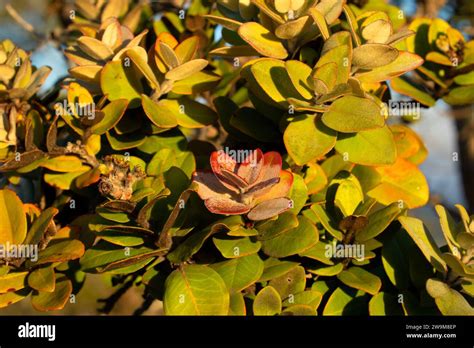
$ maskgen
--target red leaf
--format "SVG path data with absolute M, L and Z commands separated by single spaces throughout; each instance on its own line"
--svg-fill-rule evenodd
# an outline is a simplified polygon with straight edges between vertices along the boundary
M 239 192 L 236 190 L 232 191 L 219 180 L 214 173 L 209 171 L 208 172 L 202 171 L 204 172 L 197 172 L 193 173 L 193 181 L 198 184 L 197 192 L 201 199 L 205 200 L 214 197 L 218 197 L 224 195 L 229 195 L 234 194 Z
M 255 183 L 260 175 L 263 167 L 264 160 L 264 156 L 260 148 L 252 151 L 243 162 L 238 165 L 237 171 L 237 175 L 244 179 L 248 183 L 251 185 Z
M 289 209 L 291 205 L 291 199 L 284 197 L 274 199 L 265 201 L 259 204 L 251 210 L 249 214 L 247 215 L 249 219 L 256 221 L 260 220 L 264 220 L 270 218 L 283 212 Z
M 268 189 L 262 190 L 254 193 L 254 197 L 256 197 L 257 202 L 262 202 L 266 200 L 283 197 L 287 196 L 287 195 L 291 188 L 293 181 L 293 177 L 292 173 L 286 170 L 280 170 L 279 181 L 276 185 L 272 186 Z
M 205 204 L 209 211 L 216 214 L 238 215 L 247 213 L 250 209 L 250 207 L 246 205 L 233 200 L 229 198 L 222 198 L 224 197 L 214 198 L 215 197 L 205 200 Z
M 211 167 L 215 174 L 221 174 L 221 168 L 227 169 L 228 170 L 232 172 L 234 172 L 236 165 L 236 163 L 234 159 L 223 151 L 215 151 L 211 154 L 210 161 Z

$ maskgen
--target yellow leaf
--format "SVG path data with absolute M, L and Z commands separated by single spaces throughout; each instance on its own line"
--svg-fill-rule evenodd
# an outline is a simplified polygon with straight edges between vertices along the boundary
M 27 228 L 26 215 L 23 209 L 22 203 L 18 196 L 13 191 L 6 189 L 0 191 L 0 245 L 5 245 L 7 242 L 13 244 L 21 244 L 24 240 L 26 236 Z
M 48 160 L 40 165 L 43 167 L 54 171 L 61 172 L 74 172 L 80 170 L 82 166 L 82 162 L 78 157 L 62 155 L 57 157 L 48 159 Z
M 284 59 L 288 56 L 288 52 L 280 40 L 272 33 L 267 29 L 260 24 L 255 22 L 247 22 L 238 28 L 238 33 L 241 37 L 244 40 L 263 56 L 275 58 L 280 59 Z
M 394 202 L 402 202 L 411 209 L 423 206 L 428 202 L 429 196 L 429 188 L 425 177 L 418 167 L 410 162 L 402 158 L 398 158 L 394 165 L 376 167 L 375 170 L 381 175 L 381 183 L 368 192 L 368 196 L 376 199 L 384 205 L 388 205 Z

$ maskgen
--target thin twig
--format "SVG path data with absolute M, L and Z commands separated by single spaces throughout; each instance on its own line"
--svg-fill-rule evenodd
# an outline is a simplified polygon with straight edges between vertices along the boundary
M 45 36 L 35 31 L 34 26 L 29 23 L 22 17 L 20 15 L 10 4 L 6 4 L 5 8 L 7 12 L 12 18 L 18 24 L 24 29 L 33 35 L 38 39 L 41 40 L 45 39 Z
M 133 315 L 137 316 L 142 315 L 145 311 L 149 309 L 155 300 L 155 298 L 150 294 L 146 291 L 145 292 L 143 295 L 144 301 L 139 308 L 138 308 L 134 311 Z
M 105 299 L 99 299 L 98 302 L 103 303 L 104 303 L 104 306 L 98 310 L 99 313 L 108 314 L 111 312 L 116 304 L 120 299 L 133 285 L 138 275 L 134 275 L 134 276 L 115 292 L 112 295 Z

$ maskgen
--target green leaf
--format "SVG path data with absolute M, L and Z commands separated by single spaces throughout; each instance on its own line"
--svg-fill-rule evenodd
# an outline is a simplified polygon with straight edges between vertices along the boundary
M 454 220 L 448 210 L 447 210 L 442 206 L 438 204 L 434 207 L 439 217 L 440 226 L 444 236 L 451 248 L 458 245 L 457 239 L 458 229 L 456 224 Z
M 364 194 L 361 186 L 357 178 L 354 175 L 350 174 L 339 177 L 340 176 L 336 176 L 331 182 L 329 187 L 335 187 L 334 205 L 339 208 L 345 217 L 353 215 L 358 205 L 362 202 L 364 198 Z
M 44 178 L 45 182 L 54 187 L 65 190 L 69 190 L 74 180 L 86 172 L 90 171 L 91 168 L 89 166 L 83 165 L 79 171 L 68 173 L 59 173 L 61 174 L 53 173 L 45 173 Z
M 27 288 L 14 292 L 9 292 L 4 294 L 0 294 L 0 308 L 8 307 L 8 306 L 18 302 L 22 300 L 28 296 L 31 291 L 31 289 Z
M 141 83 L 135 75 L 133 69 L 125 68 L 122 61 L 111 61 L 105 65 L 101 72 L 100 83 L 103 93 L 107 95 L 109 100 L 112 101 L 120 99 L 127 99 L 130 103 L 130 107 L 135 107 L 139 105 L 140 97 L 143 92 L 143 89 Z
M 210 15 L 204 15 L 203 17 L 208 19 L 212 22 L 219 24 L 228 29 L 233 31 L 237 31 L 238 29 L 242 24 L 241 22 L 228 18 L 220 16 Z
M 232 230 L 227 233 L 228 236 L 239 237 L 247 237 L 256 236 L 258 235 L 258 231 L 256 229 L 252 228 L 248 229 L 249 228 L 240 227 L 236 229 L 234 229 Z
M 255 81 L 255 83 L 250 82 L 249 88 L 259 97 L 263 90 L 265 96 L 271 100 L 279 104 L 283 108 L 287 108 L 288 105 L 287 98 L 294 98 L 299 100 L 304 99 L 295 87 L 291 79 L 283 61 L 275 59 L 266 58 L 264 59 L 259 59 L 252 63 L 250 67 L 250 75 Z
M 230 229 L 225 223 L 219 222 L 213 225 L 203 229 L 199 232 L 195 232 L 183 242 L 175 249 L 167 255 L 168 260 L 174 263 L 179 263 L 183 262 L 187 260 L 193 255 L 198 252 L 206 240 L 212 235 L 221 231 L 226 232 L 230 230 Z
M 149 254 L 154 250 L 146 247 L 131 248 L 130 246 L 126 248 L 113 245 L 103 241 L 99 241 L 96 245 L 86 251 L 80 262 L 82 270 L 89 273 L 96 273 L 100 272 L 110 264 L 120 261 L 129 260 L 133 260 L 133 258 Z
M 34 271 L 29 274 L 28 279 L 28 285 L 32 288 L 38 291 L 43 292 L 54 292 L 56 283 L 56 278 L 54 270 L 52 266 L 44 267 L 35 269 Z
M 207 106 L 185 97 L 177 99 L 165 99 L 160 102 L 160 106 L 168 110 L 176 118 L 178 125 L 188 128 L 201 128 L 215 122 L 217 118 L 217 114 L 212 109 Z
M 292 295 L 302 292 L 306 286 L 306 279 L 305 270 L 301 265 L 292 269 L 286 273 L 278 277 L 274 278 L 270 280 L 269 285 L 275 289 L 279 294 L 282 299 L 285 299 Z
M 224 281 L 230 293 L 233 294 L 240 291 L 257 282 L 262 275 L 264 267 L 264 263 L 256 253 L 251 255 L 238 258 L 213 264 L 210 267 L 214 269 L 221 277 Z
M 230 299 L 229 310 L 228 315 L 233 316 L 237 316 L 237 315 L 241 316 L 245 316 L 246 314 L 246 308 L 244 298 L 242 294 L 243 293 L 238 292 L 230 295 Z
M 314 37 L 318 35 L 317 29 L 312 25 L 313 23 L 312 19 L 306 15 L 293 20 L 284 23 L 275 28 L 275 34 L 278 38 L 286 40 L 290 40 L 299 37 Z
M 173 49 L 167 43 L 160 41 L 159 44 L 159 50 L 157 51 L 160 57 L 166 65 L 167 67 L 171 69 L 176 67 L 180 64 L 179 59 Z
M 369 43 L 383 43 L 387 42 L 392 34 L 392 25 L 388 20 L 382 19 L 371 20 L 369 24 L 366 22 L 370 20 L 370 17 L 362 23 L 361 30 L 362 37 Z
M 383 127 L 385 122 L 380 106 L 375 102 L 369 99 L 348 95 L 340 98 L 333 102 L 328 110 L 323 114 L 322 119 L 325 125 L 337 131 L 347 133 L 363 131 Z
M 286 261 L 281 261 L 275 258 L 270 257 L 264 261 L 264 270 L 262 275 L 258 281 L 261 282 L 267 281 L 285 274 L 300 264 L 296 262 Z
M 127 223 L 131 220 L 130 219 L 127 213 L 114 211 L 100 206 L 96 208 L 96 213 L 100 216 L 107 220 L 119 223 Z
M 323 50 L 322 56 L 317 62 L 315 68 L 319 68 L 329 63 L 335 63 L 337 66 L 337 77 L 335 85 L 347 83 L 350 75 L 351 64 L 352 58 L 352 48 L 350 38 L 347 42 L 342 34 L 341 41 L 336 41 L 338 45 L 329 49 L 327 49 L 331 46 L 327 44 L 329 43 L 332 45 L 331 38 L 339 34 L 332 35 L 330 39 L 326 41 Z M 340 59 L 343 58 L 348 58 L 346 59 Z
M 48 160 L 41 164 L 41 166 L 50 170 L 61 172 L 74 172 L 79 171 L 82 167 L 82 162 L 77 156 L 71 156 L 63 155 L 52 158 L 48 159 Z
M 151 176 L 157 176 L 169 170 L 171 167 L 176 165 L 176 150 L 168 148 L 163 148 L 155 153 L 153 157 L 149 162 L 146 169 L 147 174 Z
M 51 207 L 41 212 L 40 216 L 34 220 L 34 221 L 28 232 L 23 244 L 27 245 L 30 244 L 38 244 L 43 237 L 45 232 L 53 220 L 54 216 L 59 212 L 57 208 Z
M 101 110 L 104 114 L 103 120 L 96 124 L 91 127 L 91 133 L 101 135 L 107 131 L 116 126 L 121 119 L 125 112 L 128 106 L 128 100 L 124 99 L 118 99 L 111 102 L 107 105 Z
M 398 57 L 394 61 L 389 64 L 376 68 L 375 68 L 367 72 L 358 73 L 354 76 L 362 82 L 368 83 L 379 82 L 392 79 L 403 74 L 407 72 L 415 69 L 422 65 L 424 61 L 421 57 L 415 54 L 408 52 L 404 51 L 400 51 Z
M 184 265 L 172 272 L 166 280 L 163 302 L 163 307 L 165 315 L 225 315 L 228 313 L 230 300 L 229 293 L 223 280 L 216 271 L 206 266 L 200 265 Z
M 426 284 L 426 288 L 430 296 L 434 298 L 440 312 L 444 315 L 458 315 L 463 316 L 467 315 L 471 316 L 474 315 L 474 310 L 469 303 L 460 293 L 455 290 L 450 288 L 448 285 L 437 279 L 429 279 Z
M 54 288 L 53 292 L 40 292 L 32 295 L 31 300 L 32 305 L 36 310 L 40 311 L 44 311 L 59 310 L 64 308 L 70 298 L 72 291 L 72 284 L 70 280 L 64 278 L 57 281 Z
M 171 91 L 177 94 L 188 95 L 195 94 L 213 89 L 218 83 L 221 77 L 211 72 L 205 71 L 201 71 L 179 81 L 174 81 L 173 86 Z
M 367 305 L 364 296 L 364 292 L 360 291 L 356 291 L 353 289 L 348 289 L 344 287 L 339 287 L 334 290 L 327 302 L 323 312 L 323 316 L 345 315 L 358 314 L 364 314 L 364 312 L 361 313 L 361 307 L 365 309 Z
M 442 256 L 443 259 L 452 271 L 460 276 L 468 278 L 474 278 L 474 268 L 464 264 L 459 258 L 454 255 L 450 253 L 443 253 Z
M 474 83 L 474 71 L 471 71 L 471 72 L 464 74 L 459 75 L 454 78 L 454 82 L 459 85 L 473 85 Z
M 159 89 L 159 83 L 156 78 L 154 73 L 148 64 L 147 59 L 148 59 L 146 50 L 140 46 L 134 46 L 136 47 L 127 48 L 124 53 L 132 60 L 135 66 L 139 71 L 147 80 L 153 90 Z M 113 58 L 116 59 L 117 57 Z
M 281 214 L 275 219 L 270 219 L 257 224 L 255 227 L 258 232 L 258 240 L 267 240 L 275 237 L 289 230 L 298 226 L 298 221 L 297 217 L 293 212 L 288 211 Z
M 400 78 L 395 78 L 391 80 L 390 86 L 397 92 L 404 95 L 408 96 L 421 103 L 429 107 L 433 107 L 435 105 L 436 101 L 427 93 L 418 88 L 412 82 L 407 80 L 402 77 L 398 77 Z
M 129 246 L 136 246 L 143 245 L 145 241 L 145 236 L 141 235 L 136 235 L 132 234 L 134 230 L 124 232 L 124 230 L 111 228 L 107 228 L 99 232 L 97 232 L 97 236 L 101 239 L 113 244 L 126 247 Z
M 83 243 L 77 240 L 68 240 L 64 241 L 59 241 L 55 243 L 51 243 L 47 248 L 39 253 L 38 260 L 33 264 L 38 265 L 47 263 L 62 262 L 77 259 L 84 255 L 85 248 Z
M 23 289 L 26 285 L 26 279 L 28 275 L 28 272 L 13 272 L 2 276 L 0 276 L 0 294 L 8 292 L 15 292 L 15 291 Z
M 298 216 L 299 223 L 298 227 L 288 230 L 281 234 L 271 239 L 266 240 L 262 242 L 262 248 L 265 254 L 274 257 L 284 257 L 300 253 L 310 248 L 319 241 L 319 236 L 317 228 L 313 225 L 309 219 L 303 216 Z
M 281 299 L 277 291 L 271 286 L 267 286 L 260 291 L 255 298 L 253 305 L 253 311 L 254 315 L 261 316 L 272 316 L 281 313 L 282 305 Z
M 344 4 L 344 0 L 322 0 L 318 2 L 318 4 L 314 7 L 322 14 L 323 14 L 326 21 L 329 25 L 336 21 L 337 19 L 340 15 Z
M 446 273 L 447 269 L 446 262 L 442 259 L 440 251 L 436 245 L 432 237 L 425 229 L 422 221 L 418 219 L 412 217 L 404 216 L 400 216 L 398 219 L 404 228 L 411 237 L 418 247 L 422 252 L 426 259 L 439 271 L 444 274 Z
M 317 313 L 312 306 L 303 304 L 295 304 L 297 305 L 292 305 L 287 307 L 282 313 L 282 315 L 301 316 L 312 316 L 317 315 Z
M 332 245 L 326 242 L 320 240 L 318 243 L 317 243 L 311 248 L 299 254 L 300 256 L 309 258 L 314 259 L 322 263 L 330 266 L 334 265 L 334 262 L 329 259 L 326 255 L 327 248 L 333 248 Z
M 204 59 L 194 59 L 178 66 L 174 68 L 169 71 L 165 74 L 166 79 L 174 81 L 181 80 L 185 79 L 202 70 L 207 66 L 209 62 Z
M 289 211 L 293 212 L 294 214 L 298 214 L 305 205 L 308 198 L 308 190 L 305 183 L 303 178 L 300 175 L 293 173 L 293 183 L 291 187 L 290 191 L 288 195 L 292 202 L 292 207 Z
M 397 49 L 388 45 L 372 43 L 373 44 L 365 44 L 355 48 L 353 51 L 353 57 L 352 64 L 357 67 L 363 69 L 371 69 L 382 66 L 386 65 L 392 62 L 398 57 L 399 53 Z
M 320 205 L 316 204 L 311 205 L 311 210 L 316 214 L 317 218 L 327 232 L 328 232 L 335 238 L 340 241 L 342 241 L 343 235 L 343 234 L 338 228 L 336 221 L 334 221 L 332 217 L 328 215 L 326 210 Z
M 401 306 L 398 302 L 397 296 L 393 294 L 384 292 L 380 292 L 373 296 L 369 302 L 369 311 L 370 315 L 375 316 L 398 315 L 403 315 L 403 310 Z
M 214 237 L 213 240 L 215 246 L 221 253 L 225 258 L 238 258 L 254 254 L 258 252 L 261 248 L 261 244 L 259 241 L 253 242 L 250 238 L 246 237 L 242 238 L 222 238 Z
M 381 128 L 359 132 L 354 134 L 339 134 L 335 147 L 337 152 L 346 157 L 347 160 L 353 163 L 368 165 L 381 165 L 392 164 L 395 162 L 397 154 L 396 145 L 391 132 L 387 125 Z
M 119 134 L 111 130 L 106 133 L 106 137 L 109 142 L 112 149 L 118 151 L 125 150 L 137 147 L 141 145 L 146 141 L 147 137 L 143 134 L 139 133 L 123 134 Z
M 360 267 L 351 267 L 338 274 L 338 279 L 345 284 L 356 289 L 361 290 L 370 294 L 374 295 L 379 292 L 382 284 L 380 278 Z
M 339 263 L 332 266 L 322 265 L 320 265 L 311 266 L 306 270 L 311 273 L 315 274 L 319 276 L 326 276 L 330 277 L 335 276 L 342 272 L 344 268 L 343 263 Z
M 301 96 L 308 100 L 312 99 L 313 95 L 312 90 L 308 84 L 307 81 L 310 76 L 312 71 L 310 67 L 302 62 L 295 60 L 290 60 L 285 62 L 285 66 L 289 76 L 294 86 Z
M 324 296 L 328 291 L 333 290 L 336 286 L 337 280 L 333 279 L 331 280 L 322 281 L 324 280 L 318 280 L 313 283 L 311 287 L 311 290 L 319 293 Z
M 238 33 L 243 40 L 244 40 L 263 56 L 270 57 L 278 59 L 285 59 L 288 55 L 288 53 L 283 45 L 279 39 L 267 29 L 258 23 L 254 22 L 248 22 L 241 25 L 238 30 Z
M 313 115 L 299 115 L 292 120 L 284 132 L 283 138 L 287 151 L 297 165 L 302 165 L 321 157 L 330 151 L 336 143 L 336 132 L 325 126 L 317 116 Z
M 451 105 L 463 105 L 472 104 L 474 101 L 474 89 L 471 84 L 467 86 L 463 86 L 450 89 L 449 93 L 447 96 L 443 97 L 443 100 L 447 103 Z
M 381 209 L 373 213 L 368 216 L 368 225 L 363 229 L 356 234 L 356 240 L 360 242 L 364 242 L 371 239 L 375 238 L 387 228 L 393 220 L 401 214 L 401 210 L 398 203 L 393 203 L 388 206 Z
M 161 128 L 171 128 L 176 126 L 177 122 L 176 118 L 163 104 L 163 102 L 155 102 L 146 95 L 142 94 L 142 106 L 145 113 L 150 120 L 157 126 Z
M 313 315 L 314 315 L 322 300 L 322 294 L 316 291 L 310 290 L 306 291 L 300 292 L 295 294 L 284 301 L 283 304 L 284 307 L 288 306 L 297 305 L 307 305 L 311 307 Z
M 99 61 L 106 61 L 111 58 L 114 52 L 112 50 L 109 46 L 95 38 L 84 35 L 77 39 L 77 43 L 81 50 L 91 57 Z
M 21 244 L 25 239 L 27 231 L 27 226 L 26 215 L 23 209 L 22 203 L 18 196 L 12 191 L 8 189 L 0 190 L 0 245 L 6 245 L 7 243 L 14 244 Z
M 330 35 L 328 25 L 325 18 L 318 8 L 316 6 L 315 8 L 311 8 L 309 11 L 315 23 L 324 39 L 324 41 L 328 39 Z

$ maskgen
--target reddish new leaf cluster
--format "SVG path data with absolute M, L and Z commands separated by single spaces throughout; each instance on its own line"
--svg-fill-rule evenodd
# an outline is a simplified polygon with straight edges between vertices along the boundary
M 193 180 L 198 186 L 197 192 L 204 201 L 208 210 L 215 214 L 235 215 L 246 214 L 250 220 L 262 220 L 270 218 L 291 208 L 291 200 L 287 197 L 293 181 L 293 176 L 291 172 L 282 169 L 282 160 L 280 154 L 276 152 L 268 152 L 263 154 L 261 149 L 250 151 L 250 154 L 239 163 L 232 157 L 222 151 L 216 151 L 211 154 L 210 161 L 212 171 L 198 171 L 193 174 Z

